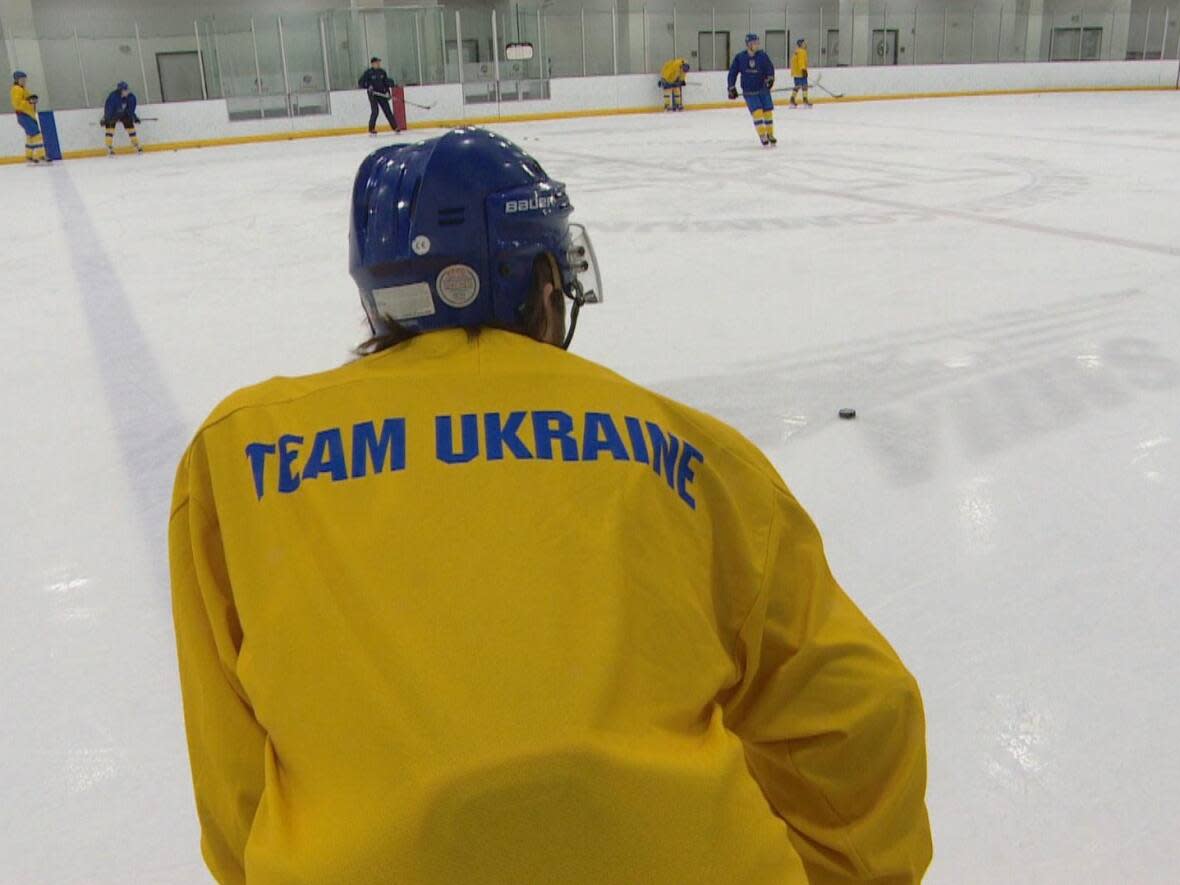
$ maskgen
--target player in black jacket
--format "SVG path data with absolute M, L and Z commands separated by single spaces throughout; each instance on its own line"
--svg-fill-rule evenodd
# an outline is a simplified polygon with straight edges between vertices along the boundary
M 373 57 L 370 63 L 370 68 L 365 71 L 358 81 L 359 87 L 367 90 L 370 103 L 371 111 L 368 127 L 369 134 L 376 134 L 376 125 L 379 109 L 389 122 L 392 130 L 396 132 L 398 128 L 390 104 L 392 88 L 396 85 L 381 66 L 381 58 Z

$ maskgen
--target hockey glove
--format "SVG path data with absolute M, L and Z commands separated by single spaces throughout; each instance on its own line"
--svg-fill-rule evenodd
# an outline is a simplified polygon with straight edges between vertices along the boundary
M 135 124 L 139 124 L 143 121 L 137 116 L 133 116 L 133 121 Z
M 728 98 L 731 100 L 736 100 L 738 97 L 738 90 L 734 87 L 730 87 L 728 91 Z
M 803 69 L 801 75 L 804 79 L 808 78 L 809 74 L 808 70 L 807 69 Z
M 35 94 L 29 95 L 27 100 L 32 104 L 36 105 L 39 101 L 39 96 Z
M 775 81 L 773 77 L 767 79 L 766 88 L 768 91 L 772 89 Z

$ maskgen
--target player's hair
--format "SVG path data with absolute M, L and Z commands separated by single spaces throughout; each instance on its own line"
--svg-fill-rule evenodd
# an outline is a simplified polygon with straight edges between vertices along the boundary
M 546 316 L 541 304 L 546 283 L 553 284 L 555 288 L 552 294 L 555 306 L 564 314 L 564 297 L 560 290 L 560 278 L 554 275 L 554 260 L 546 253 L 542 252 L 534 259 L 532 267 L 532 286 L 530 294 L 521 311 L 521 324 L 515 327 L 504 326 L 498 323 L 486 323 L 483 327 L 500 328 L 519 333 L 540 341 L 546 330 Z M 362 357 L 378 353 L 404 342 L 422 333 L 402 325 L 386 316 L 385 321 L 391 330 L 387 333 L 373 336 L 355 348 L 355 355 Z

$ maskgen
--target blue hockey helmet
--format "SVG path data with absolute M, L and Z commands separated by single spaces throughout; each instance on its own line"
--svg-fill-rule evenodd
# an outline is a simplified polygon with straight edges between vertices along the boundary
M 747 46 L 752 43 L 761 41 L 760 40 L 759 34 L 751 32 L 746 35 L 745 39 L 745 43 Z
M 129 90 L 129 84 L 125 81 L 119 81 L 116 86 L 116 90 L 121 91 L 125 90 Z
M 595 255 L 584 228 L 569 222 L 572 207 L 563 183 L 551 179 L 534 158 L 504 137 L 479 128 L 461 128 L 427 141 L 386 147 L 371 154 L 361 163 L 353 187 L 350 239 L 350 271 L 359 288 L 362 303 L 374 334 L 388 334 L 391 321 L 416 331 L 495 324 L 518 327 L 532 288 L 534 259 L 549 252 L 558 268 L 563 293 L 575 303 L 570 332 L 581 304 L 602 301 Z
M 28 78 L 26 72 L 19 70 L 15 70 L 13 73 L 13 81 L 16 82 L 22 79 Z

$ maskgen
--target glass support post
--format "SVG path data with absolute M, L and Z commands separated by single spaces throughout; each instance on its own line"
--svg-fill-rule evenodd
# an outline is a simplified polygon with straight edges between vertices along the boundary
M 255 18 L 251 17 L 251 34 L 256 74 L 256 82 L 257 93 L 261 100 L 264 92 L 260 68 L 260 61 L 256 35 Z M 259 107 L 261 115 L 262 111 L 261 101 Z
M 1148 41 L 1153 10 L 1149 6 L 1145 27 L 1145 32 L 1143 45 L 1143 49 L 1141 55 L 1141 59 L 1146 60 L 1147 58 L 1147 53 Z
M 1004 6 L 1001 5 L 999 14 L 997 40 L 997 45 L 996 62 L 1000 62 L 1001 53 Z
M 914 16 L 912 33 L 913 39 L 913 45 L 912 64 L 915 65 L 918 63 L 918 47 L 919 43 L 918 38 L 918 10 L 916 5 L 914 11 Z
M 289 116 L 293 116 L 292 99 L 290 87 L 284 36 L 281 19 L 281 15 L 276 15 L 277 28 L 279 39 L 280 58 L 282 67 L 284 88 L 286 94 L 288 113 Z
M 75 53 L 77 57 L 80 75 L 80 80 L 82 88 L 85 107 L 89 108 L 90 106 L 82 55 L 80 48 L 79 37 L 75 28 L 73 33 L 75 48 Z
M 1079 40 L 1077 61 L 1081 61 L 1083 58 L 1083 50 L 1085 26 L 1084 15 L 1084 9 L 1080 12 L 1079 27 Z
M 325 15 L 319 15 L 319 25 L 321 40 L 322 60 L 324 68 L 325 86 L 326 92 L 330 93 L 331 89 L 330 68 L 326 28 Z
M 463 54 L 462 49 L 463 45 L 461 25 L 461 16 L 460 11 L 456 8 L 455 15 L 455 24 L 457 55 L 457 81 L 461 87 L 464 81 L 463 74 Z
M 645 5 L 642 9 L 642 31 L 643 53 L 643 73 L 649 73 L 649 68 L 648 41 L 647 36 L 647 10 Z
M 677 15 L 676 8 L 673 6 L 672 15 L 672 35 L 673 39 L 672 56 L 675 57 L 677 50 Z
M 854 6 L 850 11 L 851 19 L 849 53 L 850 64 L 854 64 L 855 60 L 855 23 L 856 19 Z
M 150 104 L 151 102 L 149 87 L 146 75 L 146 69 L 142 47 L 141 38 L 139 27 L 136 21 L 134 27 L 135 27 L 136 44 L 141 70 L 141 75 L 143 79 L 145 104 Z
M 415 44 L 418 72 L 418 81 L 419 85 L 425 83 L 423 59 L 421 33 L 420 10 L 414 10 L 414 17 Z
M 587 66 L 586 33 L 585 35 L 585 10 L 583 6 L 580 11 L 581 48 L 582 60 L 583 76 L 587 76 L 588 71 Z
M 612 5 L 611 11 L 612 29 L 612 67 L 613 73 L 616 77 L 619 73 L 618 66 L 618 38 L 617 15 L 617 6 Z
M 711 53 L 710 70 L 717 70 L 716 57 L 716 11 L 714 7 L 711 10 Z
M 202 96 L 203 100 L 208 100 L 208 95 L 204 57 L 201 49 L 201 45 L 199 29 L 199 23 L 194 20 L 194 35 L 195 35 L 199 69 L 200 71 Z
M 498 41 L 498 26 L 496 10 L 492 9 L 492 36 L 494 85 L 496 101 L 500 102 L 500 79 Z
M 942 41 L 941 54 L 941 63 L 946 64 L 946 49 L 947 37 L 948 15 L 948 10 L 944 7 L 944 15 Z
M 970 63 L 974 63 L 975 26 L 976 24 L 976 10 L 974 6 L 972 9 L 971 24 L 971 34 Z
M 221 54 L 214 21 L 211 18 L 210 29 L 214 49 L 216 70 L 218 75 L 221 98 L 226 98 L 225 89 L 225 80 Z

